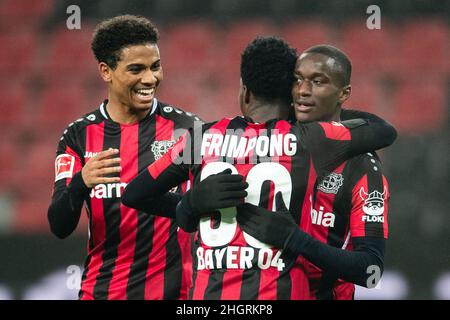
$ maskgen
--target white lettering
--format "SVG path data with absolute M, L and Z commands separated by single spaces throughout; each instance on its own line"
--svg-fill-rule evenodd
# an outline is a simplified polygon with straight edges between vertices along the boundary
M 81 29 L 81 10 L 79 6 L 77 5 L 71 5 L 67 7 L 66 12 L 68 14 L 72 14 L 67 18 L 66 22 L 66 25 L 69 30 L 80 29 Z
M 236 158 L 240 158 L 248 156 L 253 150 L 257 156 L 262 157 L 268 156 L 272 157 L 284 155 L 291 156 L 295 155 L 297 148 L 297 137 L 293 134 L 277 135 L 273 135 L 269 137 L 264 135 L 250 138 L 242 137 L 235 135 L 227 135 L 205 133 L 202 138 L 201 155 L 218 156 L 224 156 Z
M 120 198 L 122 193 L 127 185 L 127 183 L 123 183 L 107 184 L 99 184 L 94 187 L 91 191 L 90 196 L 92 198 L 102 199 L 113 198 Z
M 241 251 L 240 260 L 240 268 L 243 269 L 250 269 L 252 266 L 252 260 L 254 256 L 254 249 L 247 247 L 242 247 Z
M 323 206 L 320 206 L 318 211 L 314 209 L 311 210 L 311 217 L 312 223 L 317 225 L 321 225 L 325 227 L 334 227 L 335 219 L 335 214 L 334 214 L 330 212 L 324 214 L 323 212 L 324 208 Z
M 233 246 L 229 246 L 227 249 L 227 261 L 226 259 L 228 269 L 238 269 L 238 264 L 235 262 L 237 258 L 237 254 L 239 250 L 239 247 Z
M 366 25 L 369 30 L 380 29 L 381 29 L 381 10 L 379 6 L 377 5 L 369 5 L 366 11 L 367 14 L 372 14 L 367 18 Z
M 362 217 L 362 221 L 367 222 L 375 222 L 384 223 L 384 216 L 371 216 L 365 215 Z
M 280 258 L 281 256 L 282 250 L 278 250 L 274 253 L 273 249 L 267 248 L 260 248 L 260 249 L 248 246 L 247 247 L 229 246 L 230 247 L 206 249 L 202 247 L 198 247 L 196 251 L 197 263 L 197 270 L 212 269 L 250 269 L 256 266 L 261 269 L 267 269 L 271 267 L 275 268 L 279 271 L 283 271 L 285 266 L 284 260 Z
M 258 257 L 258 266 L 262 269 L 268 269 L 271 265 L 272 258 L 273 254 L 272 250 L 267 248 L 263 248 L 261 249 L 260 249 Z

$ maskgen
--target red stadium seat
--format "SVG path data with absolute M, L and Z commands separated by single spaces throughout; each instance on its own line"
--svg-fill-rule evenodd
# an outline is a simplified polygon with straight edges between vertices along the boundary
M 445 22 L 438 20 L 419 20 L 409 22 L 403 26 L 401 37 L 399 37 L 399 49 L 398 54 L 399 60 L 399 64 L 404 72 L 424 72 L 436 71 L 440 72 L 445 70 L 450 71 L 450 32 Z
M 194 21 L 196 22 L 185 21 L 177 24 L 171 28 L 165 31 L 159 45 L 161 52 L 163 70 L 170 77 L 182 74 L 185 78 L 188 73 L 190 78 L 193 76 L 202 76 L 202 74 L 207 73 L 216 65 L 216 53 L 217 48 L 216 44 L 218 32 L 213 24 L 206 21 Z
M 50 203 L 51 196 L 47 195 L 46 197 L 28 197 L 20 198 L 16 203 L 15 213 L 13 223 L 13 227 L 15 232 L 37 233 L 44 232 L 48 234 L 50 230 L 49 229 L 47 214 L 48 207 Z
M 42 22 L 44 17 L 50 14 L 55 5 L 55 0 L 41 0 L 37 1 L 33 0 L 4 0 L 0 2 L 0 25 L 2 28 L 15 31 L 19 29 L 28 29 L 38 26 Z
M 26 116 L 26 103 L 27 99 L 30 95 L 25 86 L 27 85 L 17 82 L 5 82 L 0 84 L 0 95 L 2 98 L 0 101 L 0 108 L 1 112 L 0 123 L 0 131 L 7 131 L 12 129 L 18 131 L 24 123 Z
M 228 76 L 228 79 L 235 81 L 239 81 L 239 74 L 240 58 L 243 51 L 248 44 L 257 36 L 269 36 L 280 35 L 278 29 L 272 24 L 264 20 L 253 20 L 246 19 L 246 20 L 237 22 L 230 25 L 223 40 L 223 46 L 221 50 L 220 56 L 217 57 L 217 62 L 221 67 L 221 76 Z
M 341 32 L 341 44 L 340 48 L 351 58 L 353 69 L 364 73 L 368 72 L 375 73 L 392 71 L 395 67 L 395 59 L 397 54 L 395 48 L 396 30 L 390 25 L 383 21 L 380 30 L 371 30 L 367 28 L 365 20 L 361 21 L 355 21 L 344 26 Z
M 84 24 L 82 30 L 69 30 L 65 27 L 59 29 L 54 33 L 47 57 L 47 59 L 44 63 L 43 68 L 43 72 L 47 80 L 56 82 L 60 81 L 69 82 L 73 80 L 77 81 L 81 77 L 87 78 L 97 76 L 97 63 L 90 49 L 92 33 L 92 26 Z
M 22 232 L 39 232 L 43 231 L 48 232 L 47 211 L 51 198 L 54 181 L 54 164 L 59 137 L 51 136 L 43 140 L 38 140 L 29 147 L 24 149 L 26 152 L 21 153 L 20 159 L 16 165 L 16 171 L 17 179 L 15 188 L 16 192 L 19 196 L 16 206 L 16 213 L 14 223 L 15 230 Z M 80 230 L 86 230 L 86 218 L 82 218 L 80 222 L 82 225 Z
M 0 72 L 3 76 L 1 77 L 6 77 L 10 80 L 17 78 L 22 78 L 31 74 L 34 70 L 35 55 L 38 44 L 37 37 L 33 32 L 13 32 L 15 33 L 3 34 L 0 35 L 0 42 L 3 47 L 0 51 Z
M 157 92 L 157 99 L 166 103 L 171 104 L 180 108 L 184 110 L 188 110 L 194 112 L 200 104 L 201 96 L 207 90 L 202 90 L 199 83 L 190 81 L 186 81 L 178 80 L 175 78 L 169 79 L 163 81 Z
M 46 134 L 48 132 L 61 132 L 70 123 L 79 118 L 92 109 L 86 102 L 86 92 L 84 92 L 83 88 L 66 86 L 63 82 L 58 86 L 45 88 L 42 93 L 41 97 L 36 105 L 34 117 L 33 119 L 38 129 L 42 134 Z
M 239 81 L 231 81 L 223 83 L 216 91 L 215 94 L 211 100 L 214 107 L 210 109 L 208 113 L 209 121 L 218 120 L 224 117 L 234 117 L 242 114 L 241 113 L 239 103 Z
M 18 149 L 12 144 L 10 140 L 8 140 L 3 137 L 0 143 L 0 193 L 11 188 L 11 184 L 13 181 L 15 173 L 15 162 L 17 161 Z
M 20 195 L 29 196 L 43 196 L 47 197 L 51 193 L 51 189 L 53 185 L 54 173 L 54 160 L 56 155 L 56 151 L 59 140 L 59 136 L 55 134 L 50 136 L 44 140 L 37 140 L 28 147 L 24 149 L 27 150 L 21 154 L 19 161 L 15 164 L 17 179 L 16 189 Z
M 47 216 L 48 208 L 51 202 L 51 195 L 39 197 L 30 196 L 19 198 L 16 203 L 13 224 L 14 231 L 21 233 L 43 233 L 48 234 L 50 233 L 50 229 Z M 83 208 L 77 228 L 74 232 L 81 234 L 86 234 L 88 227 L 88 220 L 86 210 Z M 51 192 L 51 188 L 47 191 Z
M 283 26 L 281 32 L 281 36 L 293 47 L 297 49 L 299 53 L 308 48 L 314 45 L 321 44 L 335 44 L 335 36 L 332 31 L 331 27 L 327 24 L 318 20 L 306 20 L 302 19 L 302 20 L 289 23 Z
M 401 82 L 397 90 L 395 90 L 392 104 L 395 111 L 393 122 L 397 129 L 401 132 L 412 134 L 420 134 L 424 132 L 439 130 L 445 124 L 448 117 L 447 85 L 446 81 L 440 78 L 433 78 L 433 75 L 424 75 L 422 74 L 420 78 Z
M 387 110 L 383 106 L 383 91 L 378 78 L 374 77 L 353 77 L 351 82 L 352 86 L 352 92 L 350 98 L 343 105 L 348 108 L 361 110 L 371 112 L 379 115 Z

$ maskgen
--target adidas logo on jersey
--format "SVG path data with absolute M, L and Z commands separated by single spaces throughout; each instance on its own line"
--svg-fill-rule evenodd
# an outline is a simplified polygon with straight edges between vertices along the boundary
M 334 227 L 335 219 L 335 214 L 334 214 L 330 212 L 326 213 L 323 212 L 324 208 L 323 206 L 320 206 L 318 211 L 312 208 L 311 209 L 311 215 L 312 223 L 318 225 L 320 225 L 326 227 Z
M 91 191 L 90 196 L 92 198 L 103 199 L 116 198 L 120 198 L 122 193 L 127 185 L 127 183 L 123 183 L 107 184 L 99 184 L 94 187 Z

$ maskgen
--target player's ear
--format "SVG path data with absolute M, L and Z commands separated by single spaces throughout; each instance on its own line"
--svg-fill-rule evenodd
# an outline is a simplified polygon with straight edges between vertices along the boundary
M 110 67 L 104 62 L 100 62 L 98 66 L 98 68 L 100 75 L 105 82 L 110 82 L 111 80 L 111 71 L 112 71 Z
M 351 96 L 351 92 L 352 90 L 351 85 L 347 85 L 346 87 L 345 85 L 341 91 L 339 98 L 339 102 L 341 105 Z
M 243 86 L 243 96 L 245 104 L 248 104 L 250 101 L 251 92 L 248 89 L 244 84 Z

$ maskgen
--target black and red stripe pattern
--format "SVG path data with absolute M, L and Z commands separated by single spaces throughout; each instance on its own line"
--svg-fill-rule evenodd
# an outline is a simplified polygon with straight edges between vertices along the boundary
M 155 100 L 156 107 L 154 112 L 138 123 L 131 125 L 121 125 L 111 120 L 106 111 L 106 102 L 97 110 L 70 126 L 61 140 L 57 154 L 69 153 L 77 159 L 73 174 L 80 171 L 84 163 L 95 154 L 109 148 L 117 148 L 120 152 L 122 170 L 120 174 L 121 182 L 117 184 L 98 185 L 91 190 L 91 195 L 85 200 L 89 219 L 89 233 L 88 254 L 85 265 L 79 299 L 186 299 L 191 282 L 191 269 L 187 267 L 190 262 L 190 236 L 180 232 L 180 240 L 174 221 L 168 218 L 152 216 L 127 207 L 121 204 L 120 198 L 125 186 L 143 170 L 160 157 L 174 144 L 180 132 L 193 127 L 195 120 L 200 120 L 178 109 Z M 56 181 L 55 190 L 59 184 L 69 184 L 70 178 Z
M 281 190 L 286 204 L 301 228 L 308 232 L 311 228 L 311 218 L 305 208 L 311 207 L 317 172 L 323 173 L 330 168 L 334 168 L 346 158 L 352 149 L 350 130 L 341 124 L 333 123 L 292 124 L 283 120 L 274 120 L 258 124 L 241 117 L 231 119 L 227 118 L 203 126 L 200 137 L 192 131 L 176 144 L 171 151 L 148 168 L 154 184 L 162 189 L 189 174 L 194 185 L 211 174 L 219 173 L 226 169 L 242 175 L 248 183 L 246 202 L 272 209 L 275 194 Z M 306 269 L 303 258 L 294 259 L 285 255 L 280 251 L 258 241 L 243 231 L 236 220 L 236 208 L 228 208 L 200 219 L 199 231 L 196 237 L 193 260 L 194 272 L 194 284 L 190 295 L 191 299 L 310 299 L 309 283 L 306 277 Z M 186 164 L 183 160 L 187 154 L 202 161 Z
M 369 236 L 387 238 L 388 234 L 387 218 L 389 194 L 387 181 L 383 174 L 380 161 L 374 154 L 368 153 L 351 159 L 342 164 L 323 180 L 316 182 L 311 207 L 304 210 L 304 214 L 311 216 L 310 234 L 315 238 L 332 246 L 352 251 L 352 238 Z M 310 282 L 311 296 L 315 299 L 327 299 L 346 300 L 353 299 L 355 288 L 353 284 L 339 279 L 308 262 L 308 275 Z M 384 218 L 366 218 L 378 216 L 367 215 L 370 209 L 364 208 L 369 206 L 371 200 L 378 204 L 383 203 L 383 211 L 379 216 Z

